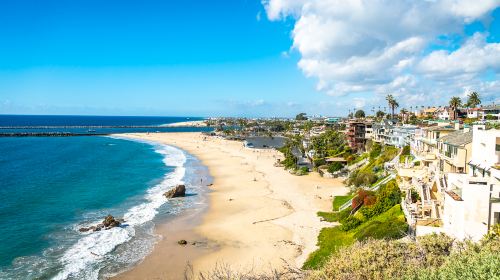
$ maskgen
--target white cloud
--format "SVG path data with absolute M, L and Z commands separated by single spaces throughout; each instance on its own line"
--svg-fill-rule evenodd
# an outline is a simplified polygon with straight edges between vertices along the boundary
M 299 52 L 301 56 L 298 65 L 306 76 L 317 79 L 317 89 L 330 95 L 337 96 L 363 92 L 384 94 L 390 92 L 410 102 L 423 102 L 432 93 L 443 91 L 449 95 L 466 87 L 480 87 L 482 82 L 478 77 L 484 71 L 491 69 L 496 73 L 500 70 L 500 44 L 486 42 L 484 34 L 476 34 L 467 40 L 456 50 L 452 52 L 442 50 L 425 53 L 430 44 L 438 42 L 437 38 L 442 35 L 460 34 L 465 24 L 475 20 L 486 20 L 493 9 L 499 6 L 500 0 L 425 0 L 421 1 L 409 0 L 263 0 L 269 20 L 280 20 L 292 16 L 296 21 L 292 34 L 293 40 L 292 50 Z M 444 79 L 453 80 L 454 84 L 444 83 Z
M 449 52 L 444 50 L 434 51 L 420 61 L 418 66 L 418 70 L 423 73 L 428 75 L 447 76 L 451 74 L 455 74 L 470 73 L 475 74 L 490 68 L 497 71 L 500 70 L 500 43 L 487 43 L 484 34 L 477 33 L 464 43 L 462 47 L 455 51 Z

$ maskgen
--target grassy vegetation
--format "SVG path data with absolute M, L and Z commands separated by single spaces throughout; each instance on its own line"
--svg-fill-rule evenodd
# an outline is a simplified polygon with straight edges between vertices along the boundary
M 400 156 L 399 161 L 400 163 L 404 163 L 406 159 L 407 157 L 411 162 L 414 158 L 411 154 L 410 150 L 410 146 L 405 146 L 404 148 L 403 146 L 402 152 Z
M 391 160 L 398 154 L 399 150 L 398 148 L 391 146 L 382 146 L 378 143 L 374 143 L 371 148 L 371 150 L 369 153 L 365 153 L 369 159 L 369 163 L 358 170 L 351 173 L 347 181 L 348 185 L 356 187 L 365 186 L 370 186 L 380 179 L 379 177 L 381 176 L 384 169 L 384 163 L 385 163 Z
M 375 279 L 439 280 L 444 279 L 465 279 L 469 280 L 484 279 L 500 279 L 500 227 L 498 226 L 478 243 L 467 241 L 459 241 L 442 234 L 434 234 L 416 238 L 418 242 L 412 242 L 396 240 L 375 240 L 371 239 L 343 247 L 335 252 L 324 265 L 307 276 L 307 280 L 346 279 L 360 280 Z
M 391 238 L 400 238 L 406 234 L 408 227 L 405 221 L 404 215 L 399 204 L 393 207 L 384 213 L 369 220 L 354 229 L 347 231 L 343 231 L 340 226 L 322 229 L 318 238 L 318 243 L 319 249 L 311 254 L 308 259 L 304 264 L 303 269 L 316 269 L 322 266 L 329 258 L 333 254 L 343 247 L 353 244 L 356 241 L 361 241 L 370 238 L 378 239 Z M 338 213 L 330 213 L 330 218 L 334 221 L 338 220 Z
M 335 196 L 333 200 L 333 211 L 338 211 L 340 207 L 341 206 L 354 197 L 354 194 L 350 195 L 342 196 Z
M 324 220 L 324 221 L 331 222 L 335 222 L 339 221 L 338 213 L 334 212 L 323 212 L 321 211 L 316 214 Z
M 361 241 L 372 238 L 374 239 L 399 238 L 405 235 L 408 229 L 404 215 L 399 204 L 401 193 L 395 180 L 391 180 L 376 192 L 359 189 L 354 196 L 353 201 L 353 207 L 361 206 L 355 214 L 351 216 L 351 207 L 339 212 L 327 213 L 329 212 L 319 212 L 317 215 L 330 222 L 341 222 L 340 226 L 322 229 L 318 238 L 318 243 L 319 249 L 311 254 L 303 267 L 305 269 L 316 269 L 326 262 L 331 255 L 344 246 L 350 245 L 357 241 Z M 334 199 L 333 207 L 336 209 L 351 197 L 343 196 L 338 199 Z

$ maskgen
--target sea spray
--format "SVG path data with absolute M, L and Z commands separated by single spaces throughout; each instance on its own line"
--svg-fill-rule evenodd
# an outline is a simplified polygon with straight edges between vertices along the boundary
M 75 205 L 72 210 L 58 213 L 67 213 L 66 222 L 48 217 L 45 222 L 53 223 L 51 231 L 43 235 L 43 239 L 51 241 L 39 254 L 30 254 L 16 258 L 11 265 L 0 267 L 0 279 L 99 279 L 106 278 L 128 269 L 146 256 L 160 237 L 154 233 L 155 223 L 174 218 L 186 209 L 200 209 L 206 207 L 206 186 L 200 184 L 202 176 L 204 183 L 209 183 L 208 170 L 194 157 L 177 148 L 152 142 L 128 139 L 118 137 L 114 139 L 106 137 L 90 137 L 83 139 L 79 138 L 51 139 L 24 139 L 7 143 L 7 138 L 3 147 L 16 147 L 15 152 L 30 155 L 35 151 L 43 155 L 45 161 L 54 162 L 64 161 L 64 168 L 59 171 L 53 166 L 47 164 L 43 166 L 51 176 L 46 180 L 62 180 L 58 185 L 45 183 L 48 189 L 37 196 L 43 198 L 40 203 L 49 203 L 57 198 L 62 201 L 52 206 L 64 209 L 65 205 Z M 126 220 L 123 227 L 97 232 L 79 233 L 78 228 L 98 224 L 108 213 Z M 167 200 L 162 194 L 175 185 L 182 183 L 187 185 L 187 198 Z M 77 157 L 64 159 L 65 155 L 77 155 Z M 98 199 L 103 206 L 93 206 Z M 152 173 L 157 179 L 149 183 Z M 13 189 L 18 186 L 16 181 L 11 184 Z M 46 209 L 52 205 L 48 204 L 39 209 Z M 101 176 L 108 178 L 106 182 L 102 182 Z M 51 189 L 60 191 L 51 195 Z M 34 211 L 26 211 L 22 215 L 27 215 Z M 32 220 L 37 222 L 38 212 Z M 156 160 L 154 155 L 161 155 Z
M 156 145 L 155 153 L 156 152 L 164 156 L 163 162 L 168 166 L 175 167 L 174 171 L 167 174 L 162 182 L 147 190 L 145 197 L 146 201 L 129 209 L 124 215 L 125 222 L 123 227 L 115 228 L 92 233 L 83 237 L 65 253 L 61 260 L 64 268 L 54 279 L 59 280 L 71 278 L 78 279 L 97 279 L 101 268 L 98 264 L 106 260 L 106 255 L 111 252 L 119 245 L 131 240 L 135 235 L 135 230 L 134 228 L 152 220 L 158 212 L 157 209 L 164 204 L 167 200 L 162 194 L 175 185 L 184 183 L 182 182 L 186 170 L 184 166 L 186 159 L 184 152 L 176 148 L 166 145 Z

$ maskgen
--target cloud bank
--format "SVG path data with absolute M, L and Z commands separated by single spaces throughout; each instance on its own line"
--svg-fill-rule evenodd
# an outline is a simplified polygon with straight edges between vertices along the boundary
M 487 31 L 477 32 L 467 37 L 463 32 L 465 26 L 476 21 L 488 24 L 492 11 L 500 5 L 500 0 L 299 0 L 267 0 L 263 2 L 269 19 L 277 21 L 289 18 L 296 19 L 292 33 L 293 43 L 292 49 L 300 53 L 299 67 L 306 76 L 317 79 L 317 89 L 333 96 L 343 96 L 355 93 L 368 93 L 375 94 L 374 99 L 382 100 L 381 96 L 390 93 L 398 97 L 409 106 L 436 101 L 436 94 L 444 100 L 453 95 L 459 95 L 468 90 L 478 90 L 486 99 L 495 97 L 500 89 L 497 79 L 500 68 L 500 43 L 487 42 Z M 490 79 L 484 79 L 485 74 L 490 74 Z

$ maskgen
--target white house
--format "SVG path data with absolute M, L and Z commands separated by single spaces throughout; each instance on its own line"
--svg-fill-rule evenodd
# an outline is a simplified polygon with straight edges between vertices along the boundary
M 483 237 L 494 224 L 500 224 L 500 130 L 485 130 L 485 126 L 474 126 L 473 130 L 472 151 L 472 157 L 469 163 L 469 174 L 449 173 L 445 182 L 446 188 L 444 197 L 443 224 L 444 230 L 447 234 L 459 239 L 470 238 L 477 241 Z
M 451 118 L 449 111 L 447 107 L 441 107 L 434 113 L 436 114 L 438 119 L 443 120 L 450 120 Z

